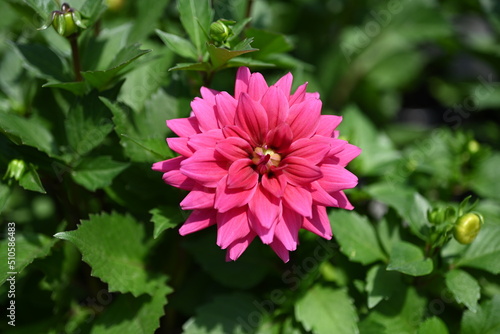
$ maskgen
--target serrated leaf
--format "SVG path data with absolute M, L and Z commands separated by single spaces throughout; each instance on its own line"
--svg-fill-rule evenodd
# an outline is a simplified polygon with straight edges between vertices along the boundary
M 249 318 L 252 312 L 258 313 L 262 317 L 262 309 L 257 307 L 260 301 L 247 294 L 240 293 L 236 293 L 231 295 L 220 295 L 215 297 L 213 301 L 206 304 L 197 309 L 195 316 L 187 321 L 183 326 L 183 334 L 224 334 L 228 333 L 237 334 L 247 334 L 254 333 L 259 324 L 259 320 L 255 320 L 255 317 Z
M 333 233 L 341 246 L 341 250 L 350 260 L 364 264 L 368 264 L 380 260 L 387 260 L 378 242 L 374 227 L 371 224 L 366 217 L 358 215 L 356 212 L 349 212 L 342 210 L 336 210 L 331 212 L 329 216 Z
M 425 258 L 422 249 L 413 244 L 402 241 L 393 243 L 389 263 L 386 270 L 394 270 L 413 276 L 422 276 L 431 273 L 433 269 L 433 261 L 429 258 Z
M 207 39 L 206 32 L 208 32 L 211 21 L 212 23 L 214 13 L 209 0 L 178 0 L 178 8 L 182 25 L 187 32 L 196 49 L 197 57 L 199 58 L 203 57 L 202 49 Z
M 24 173 L 19 180 L 19 185 L 25 189 L 27 190 L 34 191 L 45 194 L 46 192 L 42 184 L 37 171 L 36 170 L 34 165 L 30 164 L 29 165 L 27 169 Z
M 213 67 L 216 69 L 221 68 L 231 59 L 246 53 L 257 51 L 257 49 L 235 50 L 230 50 L 223 48 L 217 47 L 212 44 L 208 44 L 207 47 Z
M 481 294 L 479 284 L 476 279 L 466 272 L 458 269 L 454 269 L 446 273 L 445 278 L 446 286 L 452 293 L 458 303 L 463 303 L 471 312 L 476 312 L 477 308 L 477 304 Z
M 445 323 L 439 318 L 435 316 L 425 320 L 420 326 L 417 332 L 417 334 L 447 334 L 449 333 Z
M 368 294 L 368 307 L 371 308 L 375 307 L 378 303 L 391 297 L 393 293 L 403 288 L 400 273 L 388 271 L 381 265 L 374 266 L 368 271 L 366 281 L 366 290 Z
M 150 50 L 140 50 L 138 44 L 134 44 L 120 50 L 109 66 L 109 68 L 105 70 L 95 71 L 85 71 L 81 72 L 82 76 L 88 81 L 90 85 L 100 90 L 107 88 L 112 81 L 117 79 L 118 76 L 122 70 L 134 61 L 140 57 L 152 51 Z
M 109 186 L 112 182 L 114 178 L 130 165 L 127 163 L 115 161 L 109 156 L 100 156 L 96 157 L 86 157 L 75 167 L 71 173 L 71 175 L 74 181 L 91 191 Z
M 161 279 L 157 283 L 157 291 L 151 295 L 145 295 L 135 298 L 129 295 L 120 295 L 103 313 L 92 325 L 90 334 L 147 334 L 154 333 L 156 329 L 160 326 L 160 319 L 164 314 L 164 307 L 167 302 L 166 295 L 172 291 L 169 287 L 165 285 Z
M 357 325 L 358 317 L 354 306 L 345 289 L 334 289 L 315 285 L 295 304 L 295 315 L 297 320 L 301 322 L 307 331 L 312 331 L 316 334 L 329 334 L 333 333 L 340 334 L 348 334 L 359 333 Z
M 182 57 L 188 58 L 196 61 L 198 58 L 194 45 L 189 41 L 179 36 L 168 33 L 162 31 L 157 29 L 156 33 L 160 38 L 169 48 L 171 50 Z
M 57 151 L 53 136 L 36 118 L 26 118 L 13 114 L 0 112 L 0 126 L 1 132 L 7 136 L 11 141 L 18 145 L 25 145 L 34 147 L 52 157 L 55 157 Z
M 145 234 L 143 226 L 136 221 L 132 216 L 115 213 L 90 216 L 89 220 L 83 220 L 76 230 L 57 233 L 54 237 L 69 241 L 77 247 L 82 254 L 82 259 L 92 267 L 92 275 L 99 278 L 108 284 L 110 292 L 132 293 L 136 297 L 145 293 L 154 296 L 159 286 L 164 286 L 165 276 L 161 279 L 146 270 L 145 259 L 150 247 L 144 242 Z
M 178 208 L 168 207 L 164 206 L 160 206 L 160 207 L 150 210 L 149 213 L 152 214 L 151 221 L 155 224 L 154 231 L 154 238 L 156 239 L 161 233 L 167 229 L 174 228 L 186 219 L 183 216 L 183 211 Z
M 384 203 L 389 206 L 393 207 L 404 220 L 407 221 L 413 233 L 421 239 L 426 241 L 429 230 L 430 223 L 428 222 L 427 213 L 431 206 L 425 198 L 413 189 L 403 187 L 401 186 L 387 182 L 385 183 L 380 183 L 370 186 L 366 190 L 373 198 Z
M 201 62 L 199 63 L 179 63 L 177 64 L 173 67 L 169 69 L 169 71 L 178 70 L 182 70 L 201 71 L 209 71 L 211 68 L 210 64 L 206 62 Z
M 480 305 L 475 313 L 470 310 L 465 311 L 461 322 L 461 334 L 496 334 L 500 333 L 500 317 L 498 316 L 500 313 L 500 295 L 496 294 L 491 300 L 484 301 Z
M 23 233 L 18 229 L 16 229 L 15 236 L 15 263 L 12 268 L 7 261 L 8 259 L 8 248 L 13 246 L 9 244 L 10 240 L 8 240 L 9 234 L 7 229 L 5 229 L 6 233 L 6 239 L 0 241 L 0 249 L 2 256 L 2 260 L 0 263 L 0 285 L 2 285 L 10 275 L 9 272 L 15 272 L 18 274 L 22 271 L 37 258 L 42 258 L 46 256 L 50 253 L 51 248 L 57 240 L 41 234 L 27 233 Z M 4 230 L 4 226 L 2 226 L 2 230 Z

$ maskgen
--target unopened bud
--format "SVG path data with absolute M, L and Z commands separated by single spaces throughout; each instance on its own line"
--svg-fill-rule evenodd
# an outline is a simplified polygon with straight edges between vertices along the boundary
M 478 234 L 483 224 L 483 217 L 479 214 L 471 212 L 460 216 L 456 221 L 453 233 L 455 238 L 459 243 L 464 244 L 469 244 L 474 241 Z
M 24 173 L 26 169 L 26 163 L 22 160 L 14 159 L 9 162 L 6 173 L 5 174 L 3 179 L 14 179 L 17 181 L 21 178 Z
M 38 29 L 40 30 L 47 29 L 51 24 L 57 32 L 57 33 L 64 37 L 68 37 L 78 33 L 83 29 L 86 29 L 87 27 L 80 13 L 74 9 L 70 7 L 67 3 L 63 3 L 60 11 L 53 11 L 49 19 L 44 26 Z
M 219 20 L 217 21 L 212 23 L 210 27 L 210 31 L 209 33 L 212 40 L 219 43 L 224 44 L 227 42 L 228 38 L 232 36 L 232 29 L 228 26 L 236 23 L 233 21 L 223 20 Z

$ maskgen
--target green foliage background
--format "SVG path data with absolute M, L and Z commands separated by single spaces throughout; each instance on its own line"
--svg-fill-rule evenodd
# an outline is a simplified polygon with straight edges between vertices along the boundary
M 500 4 L 492 0 L 392 0 L 388 1 L 306 0 L 281 1 L 247 0 L 164 0 L 124 1 L 75 0 L 69 4 L 87 18 L 89 28 L 78 36 L 83 81 L 74 81 L 70 43 L 51 29 L 36 31 L 60 4 L 51 0 L 9 0 L 0 2 L 0 156 L 0 207 L 1 215 L 0 264 L 0 304 L 3 311 L 9 306 L 8 222 L 16 223 L 15 328 L 4 315 L 0 323 L 1 333 L 188 333 L 324 334 L 341 333 L 500 334 L 500 179 L 497 174 L 500 163 L 500 84 Z M 353 212 L 332 209 L 329 214 L 335 239 L 327 242 L 308 232 L 301 233 L 301 245 L 286 265 L 268 248 L 255 241 L 237 262 L 225 263 L 224 252 L 215 245 L 215 228 L 181 238 L 176 229 L 188 216 L 178 206 L 186 193 L 163 184 L 160 173 L 151 171 L 151 163 L 173 157 L 164 140 L 173 134 L 165 127 L 165 119 L 189 116 L 189 104 L 203 85 L 232 93 L 237 66 L 248 66 L 263 73 L 270 84 L 290 70 L 296 86 L 308 80 L 310 91 L 319 91 L 324 103 L 323 113 L 342 114 L 341 136 L 362 148 L 362 154 L 348 167 L 361 179 L 358 187 L 347 193 L 356 208 Z M 480 201 L 473 210 L 485 217 L 481 232 L 471 245 L 458 244 L 451 236 L 456 217 L 472 208 L 462 201 L 469 196 Z M 217 45 L 207 35 L 211 22 L 222 18 L 237 21 L 226 46 Z M 450 213 L 433 219 L 431 213 Z

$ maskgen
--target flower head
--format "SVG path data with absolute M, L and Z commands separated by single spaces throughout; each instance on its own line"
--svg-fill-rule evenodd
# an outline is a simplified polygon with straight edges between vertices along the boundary
M 166 125 L 180 137 L 166 139 L 170 148 L 180 154 L 179 157 L 155 163 L 153 169 L 164 173 L 162 178 L 167 184 L 190 191 L 180 204 L 183 210 L 194 210 L 179 231 L 182 236 L 217 224 L 217 244 L 223 249 L 227 249 L 226 260 L 236 260 L 257 236 L 272 248 L 283 261 L 289 261 L 289 252 L 296 249 L 298 242 L 298 231 L 303 228 L 330 240 L 333 235 L 326 211 L 326 206 L 353 209 L 342 190 L 355 187 L 358 178 L 344 167 L 360 153 L 360 149 L 339 138 L 335 129 L 341 121 L 341 116 L 321 115 L 322 104 L 317 93 L 307 93 L 305 83 L 291 94 L 292 76 L 289 72 L 270 87 L 260 73 L 251 73 L 247 67 L 241 67 L 237 73 L 234 96 L 202 87 L 201 98 L 196 98 L 191 102 L 192 117 L 168 120 Z

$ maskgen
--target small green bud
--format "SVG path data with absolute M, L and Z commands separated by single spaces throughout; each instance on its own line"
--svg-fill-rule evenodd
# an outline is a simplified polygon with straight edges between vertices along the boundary
M 477 236 L 483 224 L 483 217 L 479 214 L 472 212 L 465 214 L 458 218 L 455 224 L 453 232 L 455 238 L 459 243 L 464 244 L 469 244 L 473 242 Z
M 47 29 L 51 24 L 60 36 L 68 37 L 79 33 L 82 29 L 86 29 L 87 27 L 80 13 L 74 9 L 70 7 L 67 3 L 63 3 L 60 11 L 53 11 L 48 21 L 39 30 Z
M 210 34 L 210 38 L 214 41 L 221 44 L 225 44 L 227 42 L 228 38 L 232 36 L 233 34 L 232 30 L 230 26 L 231 25 L 235 24 L 235 22 L 233 21 L 223 20 L 219 20 L 211 24 L 209 34 Z
M 475 140 L 470 140 L 467 146 L 469 153 L 474 154 L 478 152 L 480 148 L 480 147 L 479 143 Z
M 3 179 L 15 179 L 17 182 L 22 177 L 26 169 L 26 163 L 22 160 L 14 159 L 9 162 L 6 173 L 5 174 Z

